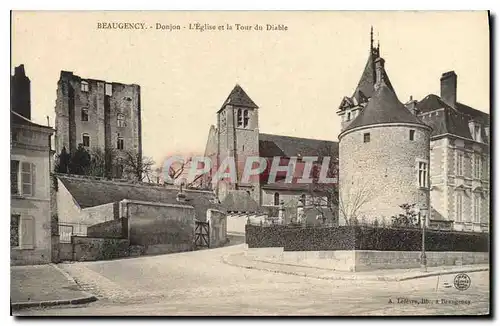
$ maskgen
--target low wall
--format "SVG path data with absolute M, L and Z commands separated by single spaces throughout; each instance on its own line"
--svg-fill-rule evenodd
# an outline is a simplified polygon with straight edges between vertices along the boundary
M 73 261 L 86 261 L 105 260 L 126 257 L 129 255 L 129 243 L 128 239 L 96 238 L 74 236 L 72 237 L 73 255 Z
M 420 251 L 379 251 L 357 250 L 340 250 L 338 251 L 304 251 L 284 252 L 281 256 L 277 255 L 277 262 L 293 264 L 343 271 L 349 271 L 353 272 L 377 270 L 382 269 L 397 269 L 420 268 Z M 489 264 L 489 253 L 479 252 L 426 252 L 427 262 L 427 266 L 431 267 L 438 266 L 451 266 L 462 265 L 485 264 Z M 269 256 L 263 255 L 259 255 L 257 259 L 269 260 Z
M 207 209 L 207 220 L 209 223 L 209 231 L 210 233 L 209 238 L 210 244 L 210 248 L 214 248 L 222 246 L 228 242 L 227 233 L 227 223 L 226 214 L 220 211 L 213 209 Z
M 73 259 L 73 244 L 69 243 L 59 243 L 59 261 L 72 261 Z
M 87 228 L 87 236 L 95 238 L 127 238 L 128 234 L 127 233 L 128 226 L 128 222 L 126 218 L 121 218 L 93 225 Z
M 51 236 L 51 262 L 53 263 L 57 263 L 60 261 L 59 254 L 60 248 L 59 235 L 57 234 Z

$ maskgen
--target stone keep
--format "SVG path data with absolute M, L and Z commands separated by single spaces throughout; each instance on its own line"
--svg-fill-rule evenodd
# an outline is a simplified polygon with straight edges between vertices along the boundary
M 339 213 L 341 225 L 352 218 L 356 218 L 359 222 L 373 223 L 377 219 L 380 223 L 383 217 L 389 224 L 392 216 L 403 212 L 399 206 L 403 204 L 416 204 L 421 207 L 429 205 L 429 169 L 430 135 L 431 129 L 410 112 L 398 99 L 389 81 L 384 68 L 384 59 L 378 57 L 375 62 L 375 90 L 367 105 L 361 112 L 339 135 Z

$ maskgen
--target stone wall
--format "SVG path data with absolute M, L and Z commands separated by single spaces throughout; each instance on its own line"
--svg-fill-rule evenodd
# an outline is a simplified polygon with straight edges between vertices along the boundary
M 165 253 L 187 251 L 194 249 L 195 211 L 193 207 L 187 205 L 165 204 L 137 201 L 124 200 L 120 202 L 120 216 L 129 218 L 129 237 L 131 245 L 142 247 L 141 252 L 148 254 Z
M 71 243 L 60 243 L 59 246 L 59 260 L 60 262 L 67 261 L 73 261 L 73 244 Z
M 128 238 L 128 221 L 125 217 L 121 219 L 117 219 L 93 225 L 87 228 L 87 236 L 97 238 Z
M 210 248 L 220 247 L 227 243 L 228 239 L 227 238 L 227 221 L 226 214 L 220 211 L 212 209 L 207 210 L 207 220 L 209 223 L 209 230 L 210 234 L 209 236 L 210 244 Z
M 408 124 L 386 124 L 351 130 L 341 136 L 339 146 L 339 195 L 347 214 L 353 214 L 353 207 L 361 196 L 364 204 L 354 212 L 360 220 L 364 215 L 367 222 L 383 217 L 388 218 L 401 212 L 399 205 L 416 203 L 420 206 L 427 204 L 428 191 L 419 188 L 418 177 L 418 161 L 429 163 L 430 141 L 429 129 L 418 125 Z M 414 141 L 409 139 L 409 130 L 415 130 Z M 364 133 L 370 133 L 370 142 L 364 142 Z M 340 221 L 345 219 L 341 216 Z M 344 214 L 341 210 L 340 215 Z
M 129 255 L 129 243 L 128 239 L 115 239 L 95 238 L 74 236 L 72 237 L 73 255 L 73 261 L 88 261 L 105 260 L 126 257 Z

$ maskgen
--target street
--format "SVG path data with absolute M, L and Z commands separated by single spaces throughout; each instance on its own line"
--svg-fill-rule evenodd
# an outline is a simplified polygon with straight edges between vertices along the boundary
M 79 306 L 65 306 L 49 308 L 34 308 L 16 311 L 15 315 L 231 315 L 420 315 L 488 314 L 489 310 L 489 272 L 470 273 L 471 285 L 467 290 L 459 291 L 453 285 L 454 274 L 395 282 L 348 280 L 331 281 L 269 272 L 230 266 L 222 262 L 223 255 L 244 250 L 243 244 L 221 248 L 175 254 L 106 261 L 59 265 L 65 270 L 87 291 L 97 295 L 99 301 Z

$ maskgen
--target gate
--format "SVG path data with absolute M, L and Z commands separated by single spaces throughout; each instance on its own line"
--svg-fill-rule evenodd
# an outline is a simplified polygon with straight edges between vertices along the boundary
M 73 227 L 72 225 L 68 225 L 60 224 L 58 225 L 60 238 L 60 243 L 71 243 L 71 237 L 73 234 Z
M 196 221 L 195 224 L 195 248 L 197 249 L 201 247 L 209 248 L 210 244 L 209 233 L 209 223 L 207 222 Z

